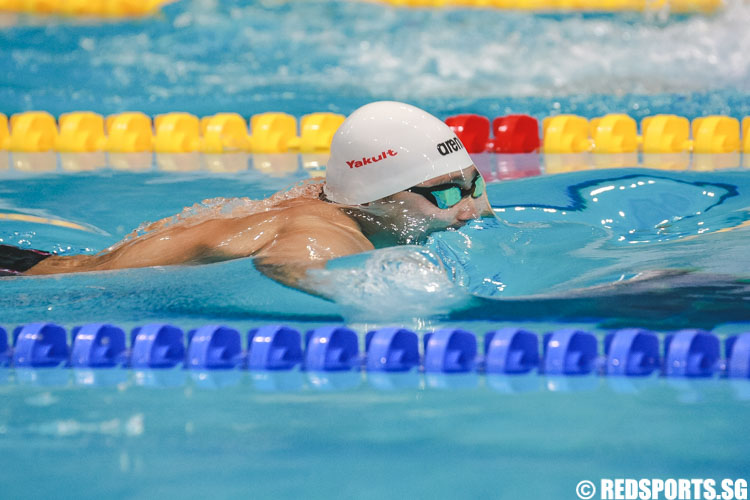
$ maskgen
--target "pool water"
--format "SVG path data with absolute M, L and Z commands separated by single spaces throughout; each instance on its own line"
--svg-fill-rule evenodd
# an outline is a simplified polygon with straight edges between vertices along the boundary
M 750 215 L 743 194 L 750 186 L 750 174 L 740 170 L 713 172 L 675 172 L 622 167 L 488 183 L 488 195 L 497 217 L 476 221 L 461 229 L 434 234 L 424 246 L 406 246 L 378 250 L 317 273 L 317 279 L 335 295 L 333 303 L 280 285 L 257 272 L 250 258 L 194 267 L 173 267 L 4 280 L 1 299 L 6 321 L 53 320 L 67 322 L 198 318 L 215 321 L 226 317 L 278 321 L 297 317 L 312 321 L 382 322 L 397 321 L 420 322 L 445 319 L 594 321 L 666 328 L 707 327 L 747 320 L 745 302 L 748 292 L 745 281 L 750 258 L 745 250 Z M 115 244 L 143 223 L 179 213 L 186 204 L 223 197 L 231 208 L 237 197 L 264 198 L 309 176 L 303 168 L 272 176 L 253 168 L 232 174 L 217 174 L 205 171 L 178 173 L 155 170 L 133 173 L 104 169 L 86 173 L 25 174 L 11 170 L 3 185 L 3 205 L 5 213 L 50 219 L 52 224 L 5 220 L 0 228 L 0 243 L 55 251 L 62 254 L 95 253 Z M 436 265 L 424 265 L 425 251 Z M 104 192 L 109 202 L 100 203 Z
M 748 380 L 644 378 L 396 374 L 156 370 L 0 369 L 0 470 L 2 498 L 225 498 L 241 496 L 291 498 L 574 498 L 578 481 L 605 478 L 747 478 L 749 441 L 742 425 L 750 405 Z M 444 117 L 458 113 L 549 115 L 568 112 L 590 117 L 621 111 L 637 118 L 672 112 L 690 118 L 709 114 L 750 115 L 749 6 L 734 0 L 714 16 L 535 14 L 479 10 L 401 10 L 371 3 L 332 1 L 181 0 L 151 19 L 110 23 L 2 14 L 0 21 L 0 113 L 42 109 L 58 114 L 74 110 L 214 113 L 233 110 L 246 116 L 266 111 L 347 113 L 372 99 L 402 99 Z M 424 246 L 378 250 L 354 260 L 341 260 L 316 276 L 338 293 L 330 302 L 281 286 L 258 273 L 250 258 L 196 267 L 173 267 L 0 280 L 0 325 L 7 328 L 33 321 L 54 321 L 68 328 L 87 322 L 110 321 L 126 329 L 161 320 L 187 329 L 211 323 L 228 324 L 246 334 L 251 327 L 282 322 L 301 330 L 343 322 L 362 334 L 378 326 L 398 324 L 423 332 L 454 325 L 482 335 L 502 326 L 522 326 L 539 334 L 562 327 L 581 327 L 602 338 L 612 328 L 641 325 L 663 334 L 687 327 L 712 329 L 721 338 L 748 330 L 748 160 L 738 155 L 718 160 L 695 158 L 690 169 L 676 171 L 641 158 L 613 163 L 624 167 L 578 170 L 575 158 L 478 156 L 474 159 L 489 181 L 487 192 L 498 217 L 434 235 Z M 82 156 L 0 154 L 0 243 L 67 253 L 96 253 L 138 228 L 208 198 L 264 197 L 322 172 L 300 157 L 121 155 Z
M 406 387 L 386 390 L 364 382 L 335 380 L 346 389 L 318 388 L 297 372 L 307 388 L 296 389 L 293 381 L 286 381 L 287 391 L 272 390 L 262 374 L 232 373 L 233 380 L 208 381 L 179 370 L 171 387 L 141 386 L 137 374 L 122 371 L 106 372 L 123 376 L 104 388 L 73 385 L 71 370 L 36 371 L 49 380 L 0 385 L 3 401 L 0 411 L 0 466 L 4 473 L 3 496 L 10 498 L 154 498 L 193 498 L 250 496 L 254 498 L 381 498 L 385 497 L 476 498 L 574 498 L 577 481 L 603 477 L 746 478 L 748 438 L 743 429 L 750 391 L 747 381 L 579 378 L 558 380 L 529 376 L 463 380 L 464 388 L 419 387 L 404 374 L 393 377 Z
M 425 497 L 572 498 L 578 480 L 608 477 L 745 477 L 748 441 L 741 425 L 750 404 L 748 380 L 640 378 L 451 375 L 276 372 L 225 372 L 42 369 L 0 369 L 0 441 L 5 495 L 16 497 L 94 498 L 104 496 L 131 498 L 202 498 L 209 496 L 340 498 Z M 520 325 L 540 334 L 562 326 L 582 327 L 602 337 L 613 326 L 650 326 L 662 331 L 694 326 L 713 328 L 722 337 L 746 330 L 746 291 L 727 292 L 727 282 L 746 276 L 746 206 L 741 196 L 750 182 L 747 172 L 671 172 L 638 168 L 588 171 L 488 184 L 488 194 L 499 217 L 435 236 L 425 246 L 444 263 L 426 274 L 407 265 L 422 254 L 410 247 L 376 251 L 365 263 L 332 271 L 326 277 L 342 285 L 339 303 L 324 301 L 276 284 L 255 271 L 250 258 L 190 268 L 164 268 L 4 280 L 0 304 L 5 326 L 44 319 L 68 326 L 105 319 L 126 328 L 153 321 L 169 321 L 185 329 L 209 323 L 225 323 L 244 332 L 262 324 L 283 322 L 301 330 L 344 321 L 360 333 L 385 324 L 403 324 L 421 332 L 455 325 L 482 334 L 502 326 Z M 2 242 L 67 252 L 95 252 L 117 241 L 144 220 L 154 220 L 178 212 L 186 201 L 223 196 L 263 197 L 308 176 L 303 169 L 273 177 L 252 168 L 234 174 L 151 172 L 132 173 L 106 169 L 85 173 L 26 174 L 9 170 L 3 183 L 3 210 L 79 224 L 83 229 L 4 221 Z M 647 285 L 633 295 L 606 288 L 585 288 L 643 271 L 686 268 L 691 270 L 690 293 Z M 368 294 L 356 293 L 345 284 L 366 282 Z

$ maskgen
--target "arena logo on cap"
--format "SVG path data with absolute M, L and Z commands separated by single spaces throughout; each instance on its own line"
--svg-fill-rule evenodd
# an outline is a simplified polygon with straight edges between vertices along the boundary
M 346 161 L 347 165 L 351 168 L 358 168 L 372 163 L 376 163 L 389 157 L 393 157 L 399 154 L 391 149 L 387 151 L 383 151 L 376 157 L 364 157 L 360 160 L 356 160 Z
M 439 153 L 443 156 L 456 152 L 464 148 L 462 144 L 458 138 L 453 138 L 441 143 L 437 145 L 437 149 Z

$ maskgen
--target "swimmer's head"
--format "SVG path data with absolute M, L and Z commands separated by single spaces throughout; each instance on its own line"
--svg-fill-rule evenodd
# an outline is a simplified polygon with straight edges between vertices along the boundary
M 412 187 L 371 203 L 349 213 L 356 214 L 364 233 L 369 237 L 377 235 L 388 244 L 414 244 L 424 242 L 433 232 L 460 228 L 472 220 L 494 215 L 486 195 L 483 178 L 474 165 L 465 169 L 436 177 Z
M 485 194 L 484 181 L 461 143 L 449 127 L 432 115 L 410 105 L 396 102 L 376 102 L 357 109 L 340 127 L 333 140 L 324 189 L 325 199 L 350 207 L 349 214 L 356 217 L 362 230 L 372 242 L 384 245 L 420 243 L 434 232 L 463 226 L 470 220 L 494 215 Z
M 330 158 L 326 170 L 325 196 L 328 200 L 345 205 L 360 205 L 378 200 L 408 189 L 435 178 L 464 170 L 474 164 L 458 138 L 446 124 L 429 113 L 408 104 L 390 101 L 381 101 L 366 105 L 353 112 L 338 129 L 332 141 Z

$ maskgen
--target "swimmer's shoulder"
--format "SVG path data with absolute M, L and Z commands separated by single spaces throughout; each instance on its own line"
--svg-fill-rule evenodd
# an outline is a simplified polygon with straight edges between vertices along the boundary
M 303 254 L 313 247 L 324 249 L 331 257 L 370 250 L 374 247 L 362 231 L 356 220 L 346 213 L 345 209 L 338 205 L 314 198 L 296 198 L 283 201 L 261 212 L 223 222 L 217 221 L 221 226 L 219 233 L 226 235 L 239 234 L 243 237 L 222 238 L 228 241 L 221 243 L 222 250 L 233 254 L 252 255 L 267 255 L 272 252 L 277 258 L 282 256 L 291 260 L 300 260 L 293 257 L 298 253 Z
M 320 226 L 336 226 L 361 233 L 360 227 L 354 218 L 346 214 L 342 207 L 322 200 L 312 199 L 307 199 L 303 200 L 294 200 L 283 208 L 285 221 L 290 227 L 299 228 L 307 225 Z
M 283 209 L 283 215 L 278 222 L 276 235 L 273 241 L 263 249 L 281 253 L 276 256 L 284 255 L 291 260 L 300 260 L 292 258 L 292 254 L 298 253 L 307 256 L 311 249 L 317 249 L 314 253 L 330 258 L 373 249 L 373 245 L 363 233 L 358 223 L 340 206 L 320 200 L 308 200 L 301 203 L 292 203 Z

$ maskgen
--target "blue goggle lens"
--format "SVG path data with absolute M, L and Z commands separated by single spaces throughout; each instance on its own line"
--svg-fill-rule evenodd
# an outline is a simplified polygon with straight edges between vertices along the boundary
M 480 176 L 475 179 L 474 185 L 474 189 L 471 196 L 476 199 L 483 195 L 485 190 L 485 180 Z
M 435 200 L 438 208 L 443 209 L 451 208 L 461 201 L 462 197 L 460 188 L 456 187 L 452 187 L 447 189 L 436 191 L 430 191 Z
M 478 175 L 474 181 L 471 191 L 463 191 L 457 186 L 453 186 L 449 188 L 440 190 L 433 190 L 429 191 L 435 201 L 435 204 L 441 209 L 447 209 L 452 207 L 459 203 L 463 197 L 469 194 L 469 192 L 474 199 L 481 197 L 485 189 L 485 182 L 482 177 Z

